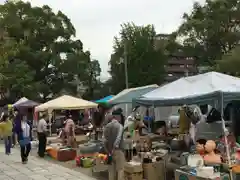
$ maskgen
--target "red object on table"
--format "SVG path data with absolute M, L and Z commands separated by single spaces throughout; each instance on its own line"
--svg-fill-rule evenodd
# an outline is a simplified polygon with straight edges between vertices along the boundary
M 76 164 L 76 165 L 80 167 L 81 165 L 81 158 L 83 158 L 83 156 L 78 156 L 75 158 Z
M 240 160 L 240 149 L 237 149 L 237 151 L 235 157 L 237 160 Z
M 232 135 L 228 135 L 227 138 L 230 149 L 231 148 L 235 147 L 236 143 L 236 140 L 234 136 Z M 222 137 L 221 140 L 221 142 L 225 144 L 225 137 Z

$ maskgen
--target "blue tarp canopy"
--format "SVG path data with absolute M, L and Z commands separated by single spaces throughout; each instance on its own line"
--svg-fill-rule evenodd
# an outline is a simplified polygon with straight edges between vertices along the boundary
M 97 103 L 108 103 L 108 101 L 114 97 L 114 95 L 110 95 L 108 96 L 107 96 L 101 99 L 94 101 Z
M 132 103 L 133 99 L 134 99 L 138 98 L 145 94 L 154 90 L 160 86 L 156 85 L 151 85 L 145 86 L 134 88 L 126 89 L 122 91 L 115 96 L 107 102 L 110 104 L 113 105 L 121 104 Z

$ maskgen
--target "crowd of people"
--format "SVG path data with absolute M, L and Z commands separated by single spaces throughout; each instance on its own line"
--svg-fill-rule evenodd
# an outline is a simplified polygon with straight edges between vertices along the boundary
M 13 148 L 17 143 L 20 145 L 20 149 L 21 159 L 23 164 L 26 164 L 28 160 L 28 156 L 31 150 L 31 123 L 27 120 L 27 116 L 20 115 L 18 111 L 14 109 L 14 111 L 3 112 L 0 119 L 0 133 L 3 139 L 4 139 L 5 149 L 5 154 L 10 156 L 11 152 L 11 148 Z
M 28 121 L 27 116 L 23 115 L 15 109 L 7 113 L 3 113 L 0 118 L 0 134 L 3 138 L 5 143 L 5 151 L 6 155 L 11 155 L 11 149 L 15 147 L 18 143 L 20 147 L 20 154 L 22 163 L 25 164 L 28 162 L 28 157 L 31 150 L 32 130 L 32 125 L 31 121 Z M 118 109 L 112 112 L 112 114 L 107 117 L 107 121 L 104 128 L 104 134 L 105 140 L 104 142 L 105 148 L 111 160 L 111 166 L 109 173 L 110 179 L 115 179 L 117 175 L 120 180 L 123 172 L 124 159 L 123 144 L 124 118 L 122 114 L 122 111 Z M 43 158 L 45 154 L 47 140 L 47 136 L 48 132 L 46 118 L 47 118 L 45 114 L 41 114 L 37 126 L 38 142 L 38 153 L 39 157 Z M 64 126 L 61 137 L 66 141 L 66 145 L 73 147 L 75 140 L 75 124 L 72 118 L 71 114 L 67 114 L 65 119 Z M 100 119 L 106 119 L 102 114 L 100 108 L 98 112 L 93 114 L 93 122 L 94 126 L 101 126 L 98 123 Z
M 11 154 L 11 149 L 15 147 L 18 144 L 20 147 L 20 154 L 22 163 L 25 164 L 28 162 L 28 157 L 31 150 L 31 140 L 33 139 L 32 134 L 32 121 L 28 120 L 27 116 L 20 113 L 17 109 L 14 109 L 7 112 L 2 112 L 0 119 L 0 134 L 3 140 L 4 140 L 5 148 L 5 152 L 6 156 Z M 44 157 L 46 147 L 47 135 L 47 124 L 45 119 L 45 115 L 43 114 L 40 118 L 37 129 L 39 144 L 38 149 L 38 153 L 39 157 Z

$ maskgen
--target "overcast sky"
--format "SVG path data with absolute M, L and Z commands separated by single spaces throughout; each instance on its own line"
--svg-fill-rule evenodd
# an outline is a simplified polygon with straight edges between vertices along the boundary
M 157 32 L 160 33 L 170 33 L 178 28 L 181 22 L 183 13 L 191 10 L 194 1 L 203 2 L 206 0 L 29 0 L 35 6 L 41 6 L 45 4 L 49 5 L 54 11 L 60 10 L 70 18 L 77 31 L 77 36 L 83 43 L 85 50 L 90 50 L 93 58 L 99 60 L 102 70 L 102 78 L 105 79 L 108 75 L 108 63 L 112 49 L 113 37 L 118 34 L 120 28 L 120 24 L 126 22 L 133 22 L 138 25 L 150 24 L 154 24 Z M 0 0 L 1 3 L 5 0 Z

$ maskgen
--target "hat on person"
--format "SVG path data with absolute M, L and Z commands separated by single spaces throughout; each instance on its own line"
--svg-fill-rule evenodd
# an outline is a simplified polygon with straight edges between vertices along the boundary
M 121 110 L 120 112 L 117 108 L 117 110 L 114 110 L 112 113 L 113 117 L 115 115 L 121 115 Z
M 7 106 L 9 110 L 12 110 L 13 109 L 13 105 L 12 104 L 8 104 Z
M 117 108 L 116 111 L 119 111 L 117 112 L 121 113 L 123 112 L 122 108 Z
M 141 116 L 138 112 L 135 116 L 136 121 L 137 120 L 140 120 L 141 118 Z

